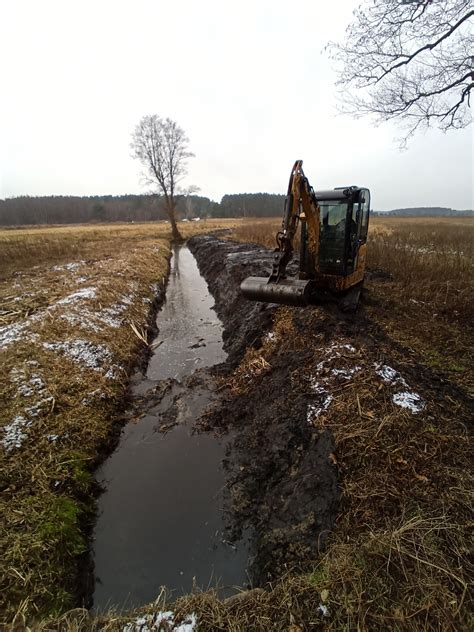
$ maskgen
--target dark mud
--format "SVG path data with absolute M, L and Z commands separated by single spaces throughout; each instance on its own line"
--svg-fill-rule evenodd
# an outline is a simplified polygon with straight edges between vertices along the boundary
M 247 347 L 255 345 L 271 326 L 276 305 L 253 302 L 243 299 L 240 293 L 240 282 L 248 276 L 267 276 L 272 266 L 273 252 L 254 244 L 247 244 L 219 239 L 213 236 L 192 237 L 187 243 L 196 258 L 201 273 L 205 279 L 214 298 L 216 311 L 224 324 L 224 348 L 228 354 L 228 367 L 235 366 L 245 353 Z M 288 268 L 289 273 L 295 272 L 295 267 L 291 265 Z
M 300 567 L 317 556 L 324 547 L 327 537 L 335 522 L 339 499 L 337 470 L 330 457 L 335 447 L 330 431 L 318 432 L 306 422 L 308 394 L 292 386 L 291 374 L 298 365 L 305 361 L 305 349 L 298 355 L 277 354 L 272 364 L 271 379 L 256 380 L 255 387 L 240 396 L 225 394 L 203 422 L 206 428 L 233 430 L 236 436 L 226 465 L 232 502 L 233 536 L 238 538 L 243 529 L 251 528 L 254 535 L 255 559 L 251 569 L 255 585 L 278 576 L 290 568 Z M 259 347 L 266 331 L 271 327 L 276 306 L 248 302 L 240 296 L 239 287 L 243 278 L 250 275 L 267 275 L 271 268 L 272 252 L 257 246 L 226 241 L 207 236 L 191 238 L 189 245 L 216 301 L 216 309 L 225 326 L 224 345 L 229 354 L 228 369 L 235 367 L 249 346 Z

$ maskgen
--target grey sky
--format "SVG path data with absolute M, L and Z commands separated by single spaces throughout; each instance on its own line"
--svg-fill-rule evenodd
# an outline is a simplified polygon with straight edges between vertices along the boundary
M 218 200 L 226 193 L 266 191 L 284 193 L 291 166 L 296 158 L 303 159 L 306 174 L 316 189 L 356 183 L 371 188 L 374 209 L 427 205 L 473 208 L 473 155 L 472 128 L 445 134 L 435 130 L 416 136 L 402 153 L 394 140 L 401 132 L 393 124 L 375 127 L 369 119 L 355 121 L 337 114 L 333 72 L 323 48 L 329 39 L 341 38 L 358 0 L 319 1 L 235 0 L 129 0 L 0 0 L 0 55 L 2 86 L 0 105 L 0 198 L 19 195 L 136 193 L 146 190 L 140 185 L 139 165 L 130 158 L 130 134 L 142 115 L 152 113 L 173 118 L 186 130 L 196 157 L 191 160 L 187 184 L 199 185 L 201 194 Z

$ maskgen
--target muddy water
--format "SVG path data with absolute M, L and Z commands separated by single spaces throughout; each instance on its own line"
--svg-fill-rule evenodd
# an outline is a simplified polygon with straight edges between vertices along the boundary
M 223 497 L 224 477 L 221 464 L 226 446 L 207 434 L 191 434 L 191 424 L 212 398 L 212 393 L 203 386 L 192 389 L 178 383 L 137 422 L 130 421 L 125 427 L 118 447 L 98 472 L 97 479 L 106 489 L 99 500 L 99 516 L 94 535 L 94 555 L 96 582 L 93 607 L 100 611 L 110 606 L 133 607 L 155 599 L 163 585 L 177 595 L 190 590 L 194 582 L 201 588 L 220 586 L 226 594 L 231 586 L 243 585 L 247 582 L 246 567 L 248 554 L 245 545 L 231 546 L 225 539 L 223 517 Z M 211 366 L 225 359 L 222 343 L 222 325 L 212 308 L 213 300 L 189 250 L 182 246 L 174 250 L 165 304 L 157 319 L 159 344 L 150 360 L 146 381 L 135 385 L 136 395 L 143 397 L 145 386 L 158 388 L 158 381 L 173 378 L 179 382 L 199 368 Z M 165 434 L 157 431 L 173 403 L 179 424 Z

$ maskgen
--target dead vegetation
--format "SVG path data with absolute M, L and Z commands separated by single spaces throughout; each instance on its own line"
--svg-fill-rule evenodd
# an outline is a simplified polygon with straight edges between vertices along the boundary
M 319 592 L 327 591 L 330 615 L 323 629 L 467 630 L 472 628 L 472 585 L 471 544 L 473 476 L 470 458 L 472 411 L 468 390 L 472 385 L 472 264 L 474 223 L 470 218 L 458 223 L 448 219 L 377 219 L 373 221 L 369 250 L 369 272 L 359 325 L 345 323 L 314 308 L 295 338 L 314 350 L 314 360 L 292 373 L 292 388 L 306 388 L 307 375 L 315 375 L 315 367 L 320 367 L 316 399 L 317 414 L 311 421 L 319 431 L 330 428 L 337 444 L 333 460 L 340 473 L 342 500 L 338 521 L 323 557 L 317 561 L 310 576 Z M 233 235 L 267 244 L 276 225 L 268 221 L 266 233 L 264 222 L 238 227 Z M 290 349 L 269 349 L 265 342 L 258 354 L 267 369 L 255 388 L 265 390 L 265 375 L 270 378 L 274 354 L 291 353 Z M 333 345 L 355 345 L 353 363 L 343 367 L 340 356 L 327 363 L 325 353 Z M 418 409 L 402 406 L 420 399 L 396 396 L 401 386 L 407 392 L 407 380 L 425 402 Z M 310 607 L 298 625 L 303 629 L 312 629 L 307 623 L 315 616 Z M 235 376 L 249 372 L 250 351 Z M 290 317 L 288 311 L 280 310 L 276 325 Z M 403 368 L 400 374 L 391 367 Z
M 0 483 L 2 489 L 0 538 L 5 551 L 0 579 L 1 609 L 6 622 L 18 611 L 28 617 L 60 612 L 74 605 L 84 588 L 77 578 L 84 580 L 87 548 L 86 532 L 93 519 L 95 487 L 92 471 L 109 449 L 117 429 L 112 420 L 124 396 L 130 371 L 146 349 L 154 309 L 163 293 L 168 271 L 170 232 L 167 224 L 139 224 L 6 230 L 0 232 L 0 261 L 3 273 L 0 283 L 1 426 L 0 437 L 1 472 Z M 183 223 L 184 235 L 218 227 L 218 222 Z
M 162 593 L 153 604 L 134 612 L 95 617 L 81 609 L 34 624 L 33 630 L 124 630 L 136 632 L 159 621 L 162 614 L 172 610 L 174 623 L 196 617 L 197 629 L 208 630 L 407 630 L 472 630 L 472 566 L 470 562 L 473 482 L 468 429 L 473 414 L 468 402 L 468 389 L 472 381 L 472 330 L 468 315 L 472 313 L 472 234 L 474 223 L 468 220 L 458 227 L 447 220 L 376 219 L 372 224 L 368 281 L 359 326 L 314 308 L 303 323 L 293 308 L 280 308 L 273 329 L 259 348 L 250 349 L 228 382 L 238 406 L 238 397 L 254 389 L 264 393 L 277 358 L 288 363 L 303 349 L 312 349 L 312 357 L 292 372 L 292 388 L 314 395 L 317 409 L 308 419 L 316 433 L 329 427 L 336 440 L 336 452 L 330 457 L 340 476 L 342 501 L 336 527 L 321 558 L 308 561 L 305 572 L 290 572 L 264 588 L 223 602 L 213 592 L 197 592 L 174 601 Z M 97 439 L 89 440 L 109 413 L 108 402 L 99 402 L 97 423 L 86 410 L 91 432 L 70 419 L 84 378 L 77 383 L 63 361 L 57 373 L 64 372 L 64 385 L 58 381 L 61 406 L 53 412 L 68 410 L 67 423 L 76 428 L 67 453 L 70 457 L 73 446 L 81 445 L 81 453 L 68 459 L 50 449 L 46 459 L 40 454 L 47 442 L 28 448 L 25 459 L 36 463 L 13 469 L 18 482 L 6 488 L 10 498 L 18 497 L 19 505 L 10 504 L 6 515 L 18 533 L 7 566 L 7 594 L 14 606 L 16 628 L 22 629 L 38 606 L 51 612 L 67 608 L 68 599 L 53 603 L 48 591 L 58 577 L 50 574 L 60 556 L 51 555 L 58 549 L 71 567 L 71 550 L 64 554 L 64 545 L 75 548 L 67 533 L 77 516 L 70 507 L 52 505 L 55 521 L 60 517 L 61 533 L 44 537 L 37 539 L 37 526 L 45 523 L 44 509 L 59 493 L 49 487 L 51 481 L 64 480 L 58 496 L 77 498 L 78 482 L 89 474 Z M 239 226 L 233 233 L 243 240 L 267 243 L 280 223 L 271 221 Z M 424 403 L 416 412 L 396 403 L 402 380 L 421 395 Z M 33 501 L 37 488 L 46 494 L 44 503 L 36 507 Z M 354 347 L 338 355 L 327 353 L 333 345 Z M 162 630 L 174 629 L 167 618 L 160 624 Z M 439 244 L 439 258 L 432 250 Z

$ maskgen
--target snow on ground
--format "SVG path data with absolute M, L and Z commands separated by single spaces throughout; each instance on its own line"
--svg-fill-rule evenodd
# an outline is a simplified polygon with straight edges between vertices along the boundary
M 65 355 L 75 362 L 97 371 L 103 370 L 104 366 L 112 364 L 113 356 L 109 349 L 104 344 L 93 344 L 92 342 L 82 339 L 76 339 L 63 342 L 51 343 L 43 342 L 43 347 L 48 350 L 57 352 L 61 355 Z
M 316 366 L 313 374 L 308 377 L 310 389 L 314 396 L 314 401 L 308 404 L 306 417 L 308 423 L 313 424 L 317 418 L 328 411 L 334 398 L 331 394 L 331 387 L 336 386 L 341 383 L 348 383 L 363 367 L 354 363 L 356 350 L 352 345 L 334 343 L 327 347 L 319 349 L 321 359 Z M 414 414 L 421 412 L 426 405 L 422 397 L 412 390 L 400 373 L 393 368 L 383 363 L 374 363 L 376 375 L 381 378 L 383 382 L 398 389 L 392 397 L 393 404 L 411 411 Z
M 181 624 L 174 624 L 174 615 L 172 611 L 160 612 L 143 615 L 135 619 L 135 621 L 124 626 L 122 632 L 158 632 L 162 631 L 171 632 L 194 632 L 198 620 L 194 614 L 189 615 Z
M 57 317 L 75 328 L 100 334 L 104 327 L 119 328 L 123 323 L 123 315 L 127 308 L 134 302 L 138 288 L 138 282 L 133 282 L 130 286 L 130 291 L 120 297 L 116 303 L 107 307 L 97 306 L 89 306 L 86 302 L 97 298 L 100 287 L 93 285 L 79 288 L 45 308 L 39 309 L 33 314 L 20 321 L 0 327 L 0 350 L 20 341 L 35 342 L 39 335 L 31 331 L 32 326 L 42 322 L 48 316 Z M 53 271 L 74 271 L 86 263 L 82 261 L 53 267 Z M 88 281 L 86 276 L 71 278 L 71 282 L 84 283 Z M 157 283 L 156 292 L 160 288 Z
M 411 390 L 406 381 L 398 371 L 385 364 L 376 363 L 374 364 L 376 374 L 387 384 L 395 386 L 403 389 L 392 396 L 393 403 L 400 407 L 408 409 L 414 414 L 422 411 L 425 407 L 425 403 L 421 396 Z
M 309 376 L 310 391 L 314 394 L 314 402 L 308 404 L 306 417 L 308 423 L 313 424 L 318 417 L 328 411 L 334 399 L 329 390 L 332 386 L 336 385 L 342 381 L 347 382 L 357 373 L 361 370 L 361 366 L 353 364 L 354 360 L 351 356 L 356 353 L 355 347 L 350 344 L 333 343 L 328 347 L 323 347 L 318 350 L 323 359 L 316 365 L 314 375 Z M 336 367 L 330 366 L 336 363 Z
M 45 390 L 45 385 L 41 376 L 33 370 L 29 371 L 28 374 L 25 368 L 14 367 L 10 373 L 10 380 L 17 388 L 19 394 L 24 397 L 30 397 L 36 394 L 43 394 Z M 35 361 L 29 361 L 25 364 L 29 367 L 36 368 L 39 364 Z
M 29 319 L 22 322 L 18 322 L 0 327 L 0 350 L 6 348 L 12 344 L 25 339 L 31 340 L 38 336 L 26 331 L 29 323 Z
M 418 394 L 413 392 L 408 391 L 406 392 L 400 392 L 393 395 L 392 399 L 395 404 L 401 407 L 409 409 L 413 413 L 415 414 L 422 411 L 425 407 L 425 402 Z
M 63 305 L 67 305 L 85 299 L 92 299 L 96 297 L 97 292 L 97 288 L 93 286 L 90 287 L 82 288 L 79 290 L 70 294 L 62 299 L 58 300 L 53 306 Z
M 32 421 L 21 415 L 17 415 L 11 422 L 2 428 L 3 432 L 3 437 L 0 441 L 6 451 L 9 452 L 16 448 L 20 448 L 23 442 L 27 438 L 27 434 L 26 430 L 32 425 Z
M 333 400 L 333 395 L 328 394 L 322 399 L 322 403 L 320 405 L 314 404 L 308 404 L 307 413 L 307 422 L 311 424 L 323 413 L 327 411 L 330 405 Z
M 82 260 L 78 262 L 71 262 L 66 264 L 53 266 L 52 270 L 56 272 L 70 271 L 74 271 L 86 264 L 86 262 Z
M 35 419 L 50 409 L 54 398 L 49 394 L 44 381 L 37 371 L 38 366 L 38 362 L 31 360 L 26 362 L 24 367 L 14 367 L 10 372 L 10 381 L 16 388 L 18 397 L 28 399 L 28 404 L 24 408 L 21 414 L 16 415 L 12 421 L 2 428 L 3 433 L 3 437 L 0 442 L 7 452 L 20 448 L 22 444 L 28 435 L 27 430 L 33 423 Z

